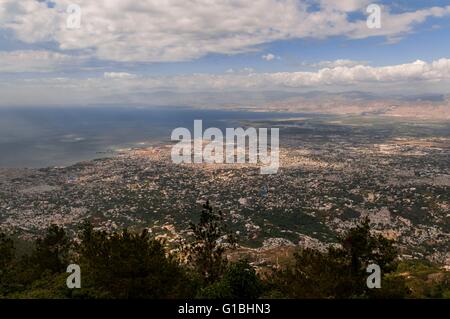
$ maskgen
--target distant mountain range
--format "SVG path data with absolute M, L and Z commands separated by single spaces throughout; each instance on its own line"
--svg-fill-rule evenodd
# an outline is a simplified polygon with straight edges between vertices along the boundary
M 369 93 L 361 91 L 330 92 L 326 91 L 309 91 L 305 92 L 291 91 L 235 91 L 213 92 L 173 92 L 169 90 L 142 92 L 136 95 L 124 97 L 119 95 L 110 97 L 112 102 L 107 105 L 115 104 L 163 106 L 187 106 L 204 109 L 229 109 L 280 112 L 318 113 L 348 115 L 380 115 L 435 120 L 450 120 L 450 95 L 436 94 L 398 95 L 393 94 L 385 95 Z

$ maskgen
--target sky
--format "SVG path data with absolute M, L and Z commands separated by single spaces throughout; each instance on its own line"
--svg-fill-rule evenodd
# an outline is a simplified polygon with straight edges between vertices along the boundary
M 72 0 L 0 0 L 0 106 L 77 105 L 127 103 L 183 103 L 182 99 L 157 99 L 164 91 L 172 96 L 209 92 L 214 103 L 214 93 L 238 92 L 265 92 L 270 91 L 293 92 L 326 91 L 332 92 L 361 91 L 373 94 L 450 94 L 450 1 L 440 0 L 416 1 L 412 0 L 382 1 L 360 0 L 155 0 Z

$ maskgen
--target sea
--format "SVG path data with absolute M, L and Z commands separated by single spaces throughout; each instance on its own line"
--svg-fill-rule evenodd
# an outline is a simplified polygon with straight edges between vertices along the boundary
M 264 120 L 288 118 L 298 116 L 298 114 L 243 111 L 213 110 L 195 109 L 187 107 L 179 107 L 91 106 L 87 107 L 6 107 L 0 108 L 0 168 L 39 168 L 57 166 L 68 166 L 82 161 L 111 156 L 118 151 L 122 149 L 145 147 L 159 143 L 170 142 L 171 131 L 178 127 L 185 127 L 192 130 L 195 119 L 203 120 L 203 128 L 216 127 L 223 130 L 227 127 L 239 127 L 241 121 Z

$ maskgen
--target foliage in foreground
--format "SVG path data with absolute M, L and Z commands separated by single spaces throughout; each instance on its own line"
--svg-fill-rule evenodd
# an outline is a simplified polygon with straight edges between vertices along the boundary
M 392 242 L 379 235 L 371 235 L 368 220 L 350 230 L 340 241 L 340 245 L 323 252 L 308 249 L 298 250 L 292 257 L 294 263 L 260 276 L 247 260 L 231 262 L 225 257 L 226 251 L 234 248 L 234 239 L 226 229 L 220 212 L 215 212 L 208 203 L 204 206 L 199 223 L 191 225 L 193 237 L 190 243 L 177 251 L 189 257 L 184 259 L 168 250 L 164 243 L 154 239 L 148 232 L 134 233 L 125 230 L 111 234 L 96 230 L 87 222 L 81 228 L 76 241 L 69 239 L 62 228 L 51 225 L 44 237 L 36 240 L 29 254 L 18 254 L 13 240 L 0 233 L 0 298 L 77 298 L 81 299 L 96 298 L 106 299 L 145 298 L 159 299 L 170 298 L 226 298 L 253 299 L 262 297 L 273 298 L 450 298 L 449 275 L 441 271 L 431 264 L 417 261 L 398 263 L 397 254 Z M 66 266 L 72 263 L 80 265 L 82 272 L 82 289 L 68 289 L 66 285 Z M 382 289 L 368 289 L 366 285 L 367 275 L 366 268 L 369 263 L 376 263 L 382 268 Z

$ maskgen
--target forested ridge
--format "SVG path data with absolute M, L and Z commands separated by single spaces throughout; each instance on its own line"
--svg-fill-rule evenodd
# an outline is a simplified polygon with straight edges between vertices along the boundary
M 16 241 L 4 234 L 0 234 L 0 298 L 64 298 L 87 299 L 173 299 L 196 298 L 223 299 L 290 298 L 450 298 L 450 275 L 429 262 L 417 260 L 400 261 L 394 243 L 380 235 L 371 234 L 368 220 L 363 221 L 340 238 L 340 245 L 332 246 L 323 252 L 299 247 L 290 258 L 291 262 L 259 272 L 244 257 L 234 261 L 227 260 L 227 253 L 236 248 L 236 240 L 226 228 L 220 211 L 215 211 L 207 202 L 201 213 L 199 222 L 190 226 L 192 237 L 183 246 L 170 250 L 164 242 L 156 239 L 147 231 L 133 232 L 126 229 L 112 233 L 97 230 L 88 222 L 83 223 L 76 238 L 69 238 L 64 229 L 55 225 L 50 225 L 45 235 L 28 244 L 27 250 L 19 247 Z M 366 282 L 369 275 L 366 268 L 369 264 L 377 264 L 381 270 L 381 289 L 368 289 Z M 69 264 L 79 265 L 81 272 L 81 288 L 69 289 L 66 282 L 69 275 L 66 271 Z

